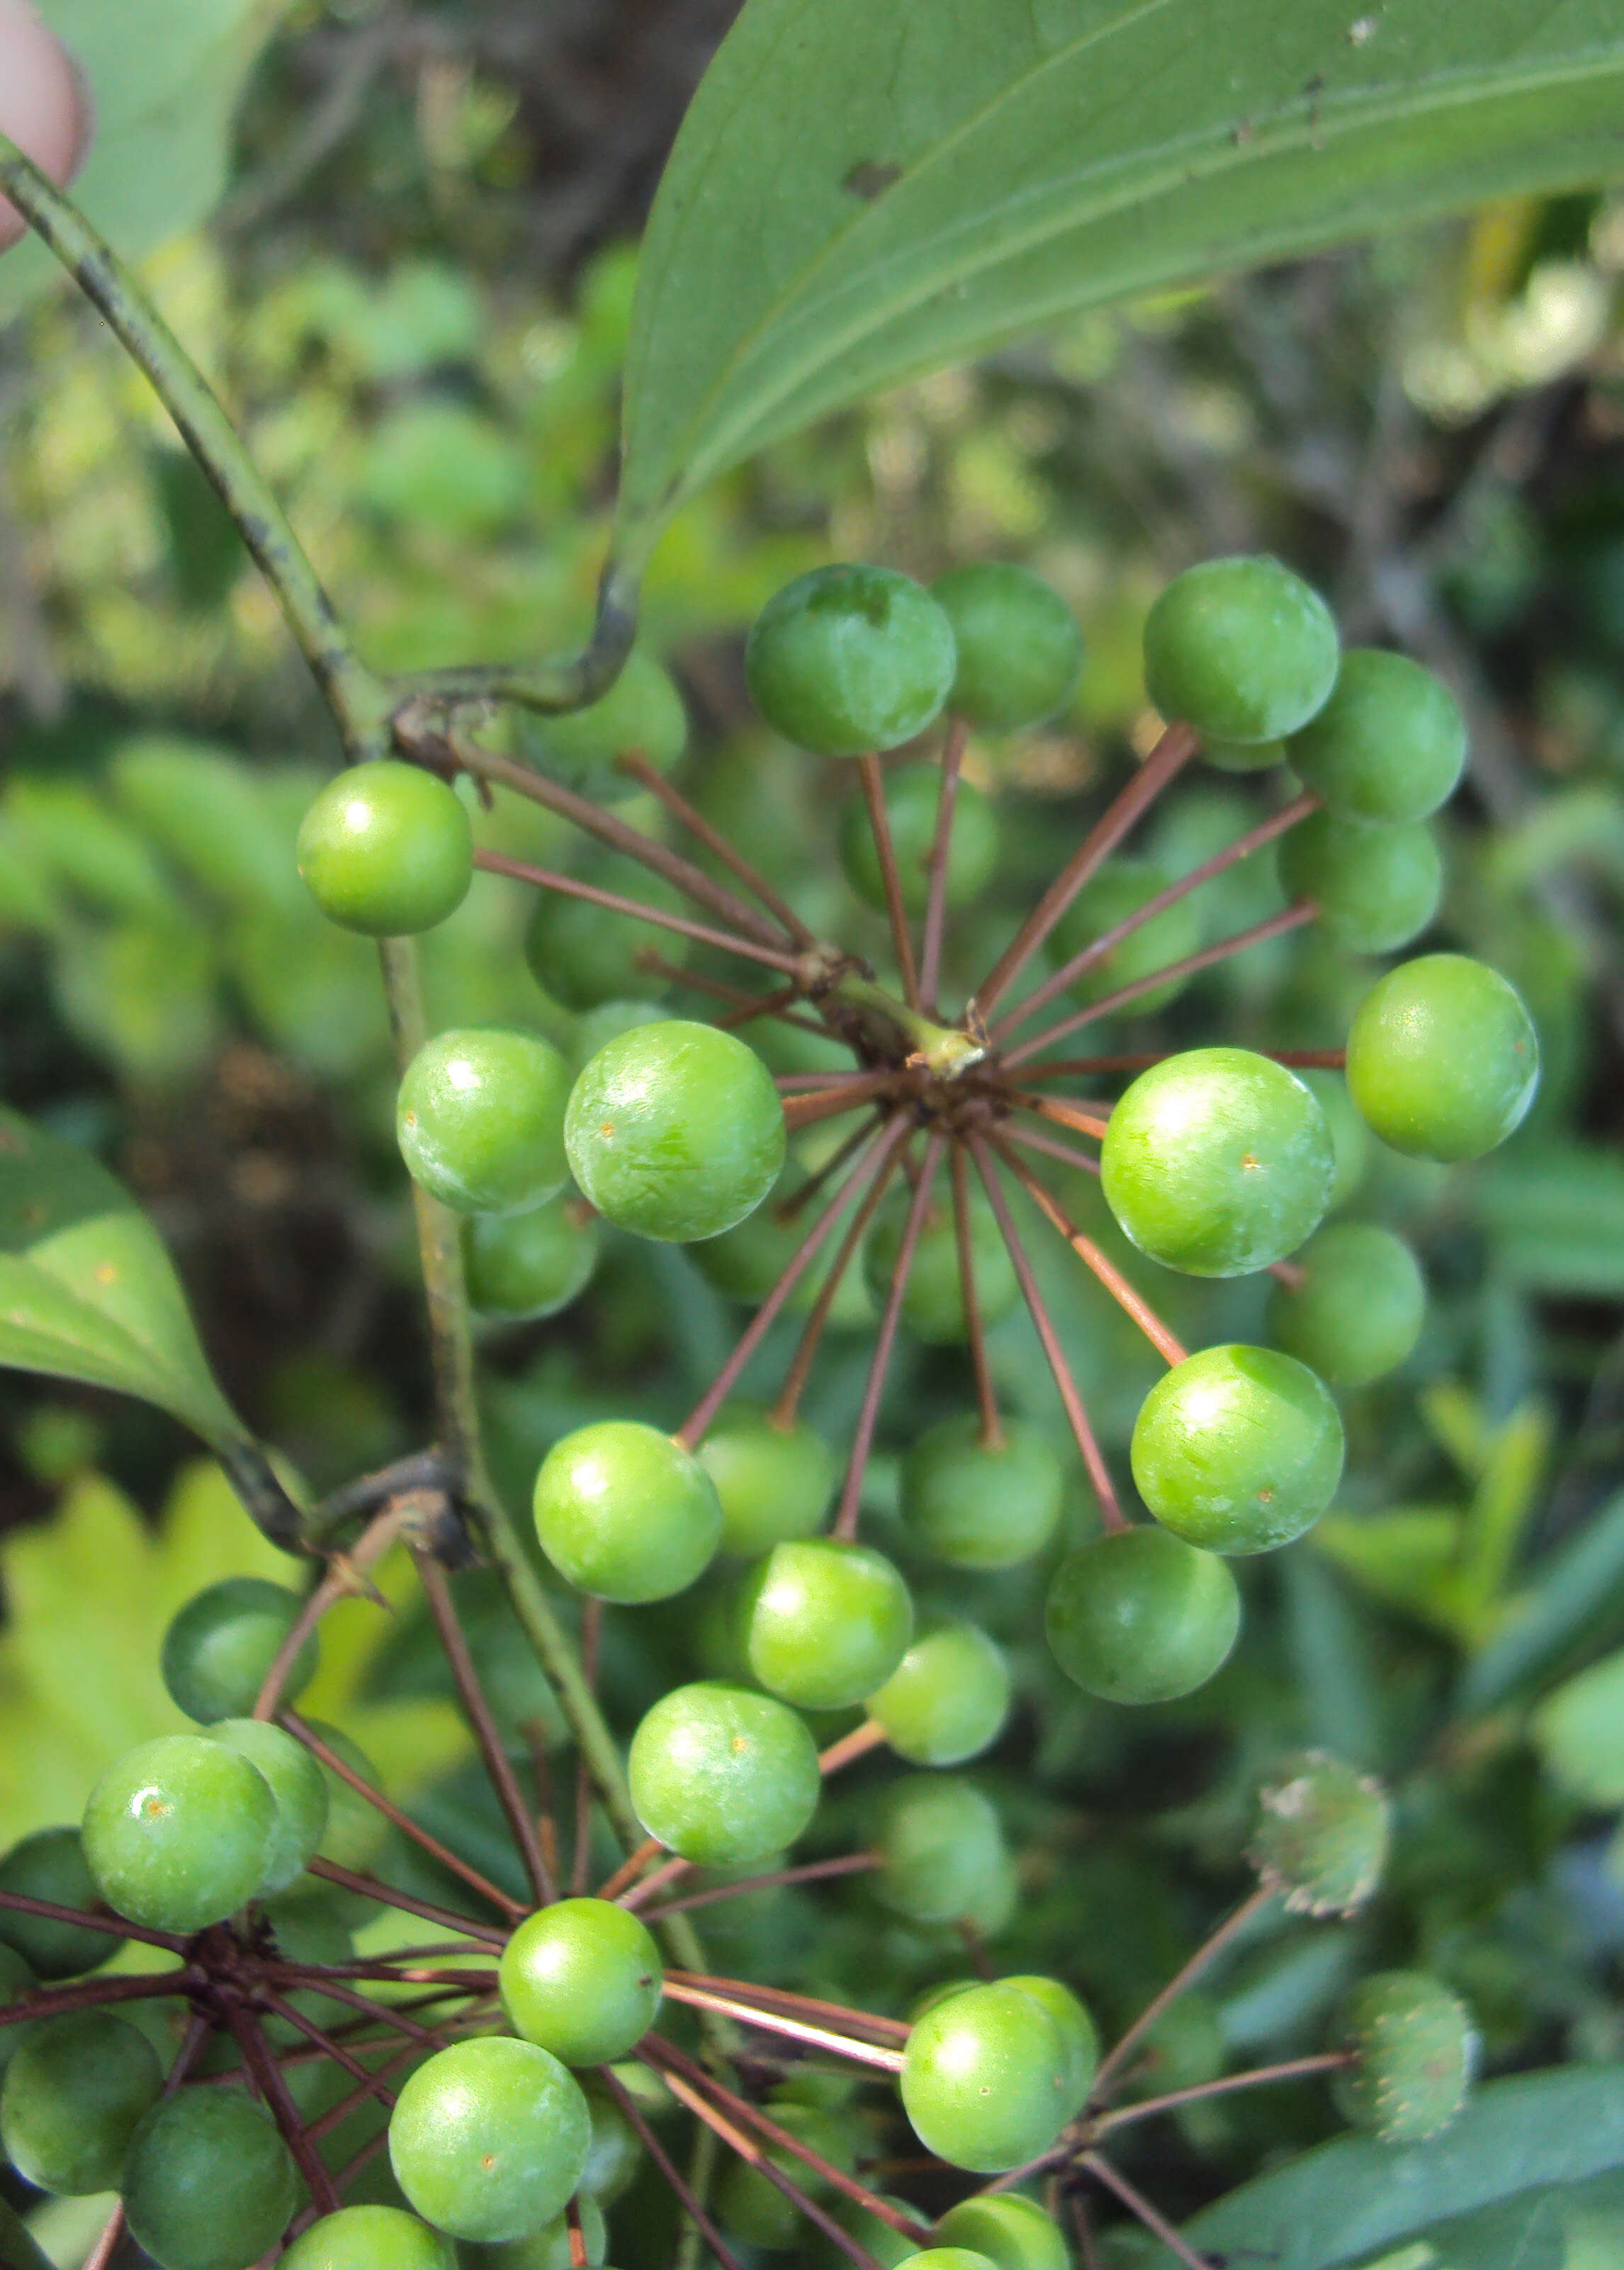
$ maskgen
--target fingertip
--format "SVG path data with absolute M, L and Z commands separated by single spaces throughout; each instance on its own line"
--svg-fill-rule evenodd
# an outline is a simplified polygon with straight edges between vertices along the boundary
M 92 96 L 82 70 L 41 19 L 31 0 L 0 0 L 0 127 L 61 187 L 74 178 L 89 148 L 93 120 Z M 26 224 L 13 207 L 0 198 L 0 249 L 26 234 Z

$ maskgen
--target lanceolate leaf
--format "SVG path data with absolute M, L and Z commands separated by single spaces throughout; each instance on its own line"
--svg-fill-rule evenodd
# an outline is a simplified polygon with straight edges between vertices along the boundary
M 1562 2247 L 1570 2207 L 1590 2223 L 1616 2215 L 1620 2193 L 1605 2179 L 1624 2165 L 1624 2066 L 1554 2070 L 1493 2083 L 1477 2092 L 1456 2125 L 1429 2143 L 1398 2148 L 1353 2136 L 1320 2148 L 1232 2193 L 1184 2228 L 1183 2237 L 1216 2263 L 1268 2265 L 1268 2270 L 1544 2270 L 1581 2259 Z M 1171 2253 L 1153 2248 L 1153 2270 L 1174 2270 Z
M 1615 0 L 749 0 L 695 96 L 662 185 L 643 250 L 627 384 L 621 549 L 634 560 L 686 493 L 768 441 L 888 384 L 967 357 L 1074 310 L 1369 234 L 1513 191 L 1582 183 L 1624 172 L 1624 22 Z
M 241 1443 L 247 1434 L 213 1381 L 167 1250 L 152 1225 L 114 1177 L 85 1151 L 0 1109 L 0 1363 L 116 1389 L 160 1406 L 222 1450 Z

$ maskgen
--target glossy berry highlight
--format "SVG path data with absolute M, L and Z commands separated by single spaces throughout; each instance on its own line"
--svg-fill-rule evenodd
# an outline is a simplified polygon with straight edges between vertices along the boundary
M 117 1912 L 151 1928 L 187 1934 L 224 1919 L 246 1903 L 263 1885 L 278 1825 L 277 1802 L 264 1777 L 243 1755 L 203 1735 L 159 1737 L 130 1753 L 100 1778 L 88 1799 L 82 1830 L 85 1858 L 101 1895 Z
M 1204 1685 L 1227 1660 L 1240 1629 L 1240 1599 L 1233 1576 L 1223 1561 L 1163 1529 L 1138 1526 L 1106 1533 L 1063 1561 L 1049 1584 L 1045 1609 L 1045 1632 L 1059 1668 L 1077 1685 L 1102 1700 L 1139 1705 L 1174 1700 Z
M 500 1960 L 499 1982 L 503 2005 L 516 2032 L 571 2066 L 595 2066 L 626 2056 L 653 2022 L 661 2003 L 664 1973 L 658 1949 L 649 1930 L 634 1914 L 604 1899 L 576 1897 L 559 1901 L 526 1918 L 512 1933 Z
M 496 2036 L 456 2043 L 414 2069 L 401 2088 L 389 2125 L 389 2154 L 395 2176 L 410 2205 L 431 2225 L 456 2238 L 484 2244 L 524 2238 L 535 2234 L 561 2212 L 581 2177 L 590 2141 L 590 2118 L 580 2087 L 560 2060 L 533 2043 Z
M 741 1642 L 752 1673 L 769 1692 L 805 1710 L 840 1709 L 860 1702 L 893 1675 L 913 1637 L 914 1610 L 908 1589 L 895 1565 L 871 1547 L 837 1539 L 812 1539 L 781 1543 L 747 1574 L 737 1607 Z
M 1339 1413 L 1323 1381 L 1296 1359 L 1272 1350 L 1235 1345 L 1203 1350 L 1173 1368 L 1146 1398 L 1134 1428 L 1130 1452 L 1134 1479 L 1145 1502 L 1163 1525 L 1192 1545 L 1224 1554 L 1271 1551 L 1303 1533 L 1329 1506 L 1341 1477 L 1345 1444 Z
M 1454 1163 L 1486 1155 L 1516 1131 L 1532 1103 L 1539 1075 L 1538 1035 L 1520 996 L 1503 976 L 1483 963 L 1456 954 L 1435 954 L 1402 964 L 1381 979 L 1360 1005 L 1348 1034 L 1346 1078 L 1352 1098 L 1372 1131 L 1394 1148 L 1412 1155 Z
M 385 760 L 357 765 L 330 782 L 311 805 L 300 829 L 297 849 L 298 870 L 324 916 L 345 928 L 375 936 L 408 935 L 433 928 L 456 910 L 468 893 L 473 872 L 471 828 L 467 812 L 452 789 L 435 775 L 414 765 Z
M 953 629 L 941 606 L 921 587 L 896 571 L 879 567 L 838 564 L 812 571 L 782 589 L 758 615 L 746 646 L 745 666 L 750 692 L 763 717 L 784 738 L 821 756 L 852 756 L 895 747 L 922 733 L 938 716 L 953 688 L 958 659 Z
M 522 1213 L 555 1197 L 567 1176 L 563 1127 L 571 1078 L 560 1052 L 537 1035 L 498 1028 L 466 1028 L 441 1033 L 418 1050 L 401 1081 L 397 1105 L 397 1136 L 405 1164 L 415 1181 L 456 1212 L 504 1215 Z
M 714 1557 L 722 1534 L 722 1513 L 715 1486 L 694 1454 L 671 1437 L 640 1422 L 611 1421 L 576 1430 L 552 1447 L 537 1475 L 533 1500 L 537 1537 L 550 1562 L 577 1588 L 597 1598 L 625 1603 L 665 1599 L 693 1583 Z
M 1355 649 L 1346 653 L 1331 697 L 1310 722 L 1294 732 L 1288 746 L 1288 760 L 1305 785 L 1321 797 L 1330 812 L 1346 820 L 1390 827 L 1420 822 L 1448 799 L 1460 778 L 1466 755 L 1466 729 L 1455 699 L 1437 678 L 1406 657 L 1382 649 Z
M 1205 561 L 1183 572 L 1164 589 L 1150 610 L 1144 633 L 1146 680 L 1151 699 L 1165 719 L 1185 721 L 1204 737 L 1230 743 L 1259 745 L 1297 731 L 1325 705 L 1338 678 L 1339 642 L 1334 619 L 1317 593 L 1274 558 L 1238 556 Z
M 673 1689 L 645 1714 L 633 1739 L 627 1762 L 632 1802 L 646 1830 L 679 1856 L 710 1867 L 757 1860 L 792 1845 L 811 1821 L 822 1790 L 816 1748 L 804 1722 L 781 1701 L 723 1682 L 700 1682 Z

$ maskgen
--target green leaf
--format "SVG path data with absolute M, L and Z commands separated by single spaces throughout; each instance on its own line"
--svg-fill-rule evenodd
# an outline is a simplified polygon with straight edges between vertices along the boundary
M 167 1253 L 152 1226 L 118 1183 L 89 1154 L 0 1108 L 0 1363 L 118 1390 L 159 1406 L 216 1446 L 237 1445 L 247 1434 L 213 1380 Z
M 1495 2082 L 1478 2091 L 1454 2127 L 1428 2143 L 1396 2148 L 1361 2136 L 1335 2140 L 1235 2191 L 1183 2229 L 1190 2246 L 1235 2266 L 1255 2262 L 1277 2270 L 1594 2270 L 1619 2258 L 1597 2247 L 1617 2242 L 1619 2207 L 1624 2198 L 1615 2170 L 1624 2168 L 1624 2066 L 1556 2070 Z M 1174 2270 L 1171 2253 L 1152 2248 L 1146 2259 L 1156 2270 Z
M 1624 169 L 1618 117 L 1624 73 L 1624 26 L 1614 0 L 1392 0 L 1366 11 L 1353 0 L 1235 0 L 1218 14 L 1202 0 L 749 0 L 692 103 L 658 194 L 644 248 L 627 368 L 621 548 L 635 560 L 687 493 L 767 442 L 874 392 L 1082 309 L 1408 224 L 1489 197 L 1606 179 Z
M 1624 1803 L 1624 1651 L 1607 1656 L 1557 1688 L 1539 1709 L 1532 1722 L 1532 1738 L 1548 1772 L 1568 1793 L 1591 1805 L 1613 1807 Z
M 1541 1559 L 1511 1621 L 1465 1671 L 1460 1693 L 1460 1708 L 1469 1711 L 1491 1707 L 1561 1651 L 1598 1614 L 1617 1601 L 1624 1574 L 1624 1492 L 1612 1497 L 1579 1531 Z
M 226 183 L 231 117 L 248 69 L 285 6 L 285 0 L 41 0 L 41 13 L 83 67 L 93 92 L 96 117 L 95 142 L 72 193 L 88 217 L 125 257 L 138 257 L 204 218 Z M 0 319 L 10 315 L 61 273 L 51 256 L 36 242 L 10 251 L 0 271 Z
M 1624 1162 L 1613 1149 L 1550 1140 L 1516 1151 L 1479 1171 L 1474 1188 L 1477 1210 L 1493 1243 L 1496 1265 L 1514 1282 L 1531 1291 L 1560 1295 L 1613 1299 L 1624 1294 Z

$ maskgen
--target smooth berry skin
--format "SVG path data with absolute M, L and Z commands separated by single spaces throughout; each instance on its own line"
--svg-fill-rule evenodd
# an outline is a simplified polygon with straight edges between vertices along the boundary
M 901 2258 L 900 2270 L 997 2270 L 992 2259 L 979 2251 L 954 2244 L 932 2246 Z
M 389 2152 L 396 2178 L 412 2207 L 435 2228 L 458 2239 L 486 2243 L 520 2239 L 537 2232 L 562 2211 L 581 2177 L 590 2140 L 590 2118 L 580 2086 L 559 2059 L 535 2044 L 499 2036 L 462 2042 L 434 2054 L 402 2085 L 389 2125 Z
M 456 2253 L 449 2239 L 403 2209 L 383 2205 L 361 2205 L 342 2208 L 320 2219 L 296 2239 L 281 2258 L 280 2270 L 457 2270 Z
M 716 2220 L 728 2235 L 753 2246 L 775 2252 L 793 2248 L 807 2227 L 800 2210 L 780 2191 L 762 2168 L 735 2159 L 726 2166 L 716 2192 Z M 774 2103 L 770 2106 L 771 2117 L 800 2141 L 849 2173 L 855 2162 L 847 2132 L 826 2110 L 797 2103 Z M 767 2156 L 771 2162 L 815 2196 L 827 2192 L 827 2185 L 785 2147 L 768 2146 Z
M 165 1633 L 159 1665 L 167 1690 L 185 1715 L 201 1725 L 250 1716 L 263 1680 L 300 1610 L 300 1599 L 286 1588 L 258 1577 L 242 1576 L 223 1580 L 197 1593 L 179 1610 Z M 317 1670 L 318 1647 L 314 1634 L 301 1645 L 284 1688 L 285 1700 L 293 1703 Z
M 533 1208 L 503 1217 L 478 1213 L 466 1225 L 464 1249 L 469 1296 L 478 1313 L 499 1322 L 537 1321 L 560 1313 L 575 1300 L 591 1279 L 599 1251 L 598 1221 L 571 1196 L 559 1196 Z
M 1066 2054 L 1064 2095 L 1064 2119 L 1073 2118 L 1086 2105 L 1099 2061 L 1100 2049 L 1098 2031 L 1090 2012 L 1077 1996 L 1057 1980 L 1041 1975 L 1014 1974 L 1005 1983 L 1020 1987 L 1048 2013 L 1059 2032 Z
M 1373 1224 L 1345 1223 L 1323 1228 L 1301 1250 L 1294 1265 L 1304 1273 L 1301 1283 L 1275 1285 L 1271 1295 L 1267 1323 L 1272 1340 L 1338 1390 L 1361 1387 L 1398 1368 L 1413 1350 L 1425 1320 L 1427 1293 L 1420 1265 L 1411 1248 L 1387 1228 Z
M 902 1463 L 900 1510 L 908 1532 L 919 1544 L 952 1566 L 970 1569 L 1000 1569 L 1029 1559 L 1049 1541 L 1059 1518 L 1064 1493 L 1062 1464 L 1046 1436 L 1024 1421 L 1004 1421 L 999 1444 L 986 1443 L 978 1414 L 962 1412 L 934 1425 L 911 1446 Z
M 302 1873 L 326 1835 L 329 1809 L 327 1778 L 314 1755 L 279 1726 L 248 1717 L 218 1721 L 209 1728 L 209 1738 L 234 1752 L 256 1769 L 271 1789 L 276 1811 L 263 1873 L 256 1888 L 260 1896 L 271 1895 L 287 1888 Z
M 999 1818 L 989 1800 L 969 1782 L 948 1775 L 919 1773 L 893 1782 L 883 1791 L 875 1811 L 872 1845 L 881 1862 L 870 1881 L 876 1898 L 886 1908 L 920 1922 L 952 1922 L 965 1915 L 997 1875 L 1006 1854 Z
M 1318 795 L 1330 812 L 1346 820 L 1390 826 L 1420 822 L 1450 796 L 1464 769 L 1467 745 L 1465 721 L 1450 693 L 1432 673 L 1403 655 L 1375 649 L 1354 649 L 1344 655 L 1334 691 L 1311 723 L 1293 733 L 1287 754 L 1303 784 Z
M 299 832 L 298 868 L 312 897 L 329 921 L 373 938 L 406 938 L 445 921 L 465 900 L 474 871 L 473 830 L 460 797 L 430 772 L 386 758 L 375 763 L 352 766 L 326 785 L 307 812 Z
M 1209 737 L 1204 738 L 1200 753 L 1205 761 L 1220 771 L 1238 775 L 1266 770 L 1284 762 L 1288 753 L 1287 743 L 1279 738 L 1254 743 L 1229 742 Z
M 1539 1036 L 1521 998 L 1503 976 L 1481 962 L 1456 954 L 1434 954 L 1403 963 L 1379 980 L 1355 1013 L 1348 1037 L 1346 1075 L 1352 1100 L 1370 1129 L 1392 1147 L 1407 1154 L 1452 1163 L 1484 1156 L 1516 1130 L 1532 1102 L 1539 1076 Z
M 524 955 L 533 977 L 553 1000 L 586 1015 L 617 1002 L 655 1001 L 670 988 L 671 978 L 645 966 L 641 958 L 652 946 L 667 963 L 681 965 L 687 960 L 691 942 L 681 934 L 562 892 L 539 891 L 525 931 Z M 690 905 L 672 886 L 627 856 L 595 860 L 581 871 L 582 881 L 671 915 L 690 914 Z
M 495 1028 L 465 1028 L 439 1034 L 417 1052 L 401 1081 L 397 1105 L 397 1137 L 413 1181 L 457 1212 L 503 1215 L 524 1212 L 556 1196 L 568 1176 L 562 1133 L 571 1078 L 564 1058 L 550 1043 L 533 1034 Z
M 901 1307 L 902 1321 L 914 1337 L 931 1346 L 962 1343 L 968 1333 L 954 1221 L 950 1205 L 928 1205 L 922 1231 L 914 1249 Z M 984 1324 L 990 1325 L 1010 1312 L 1020 1298 L 1019 1282 L 995 1218 L 985 1205 L 973 1200 L 969 1210 L 971 1250 L 977 1307 Z M 883 1307 L 900 1253 L 909 1205 L 906 1192 L 880 1207 L 864 1249 L 864 1277 L 876 1308 Z
M 244 1757 L 206 1736 L 176 1735 L 143 1744 L 108 1769 L 91 1793 L 82 1829 L 85 1858 L 102 1895 L 116 1912 L 151 1928 L 188 1934 L 225 1919 L 254 1896 L 263 1882 L 278 1822 L 276 1800 L 263 1776 Z
M 931 596 L 905 575 L 878 566 L 835 565 L 810 572 L 781 590 L 762 610 L 749 634 L 745 664 L 750 693 L 762 716 L 783 738 L 816 754 L 852 757 L 897 746 L 923 732 L 940 713 L 953 688 L 958 657 L 951 623 Z
M 695 1453 L 715 1486 L 722 1511 L 721 1548 L 724 1552 L 753 1557 L 788 1540 L 811 1536 L 823 1524 L 839 1478 L 838 1464 L 829 1445 L 800 1418 L 782 1427 L 762 1406 L 737 1401 L 724 1406 Z
M 914 1613 L 908 1589 L 893 1562 L 870 1547 L 837 1539 L 817 1538 L 779 1544 L 746 1576 L 736 1611 L 750 1672 L 768 1691 L 804 1710 L 842 1709 L 861 1701 L 895 1672 L 913 1636 Z
M 530 735 L 544 754 L 546 769 L 570 785 L 625 795 L 636 792 L 636 783 L 612 769 L 618 757 L 635 754 L 662 774 L 669 772 L 685 750 L 689 725 L 682 698 L 668 672 L 644 649 L 634 648 L 608 692 L 583 709 L 532 720 Z
M 1339 644 L 1335 621 L 1317 593 L 1274 558 L 1236 556 L 1205 561 L 1185 571 L 1165 588 L 1149 612 L 1144 632 L 1146 680 L 1151 700 L 1165 719 L 1185 721 L 1205 738 L 1238 744 L 1260 744 L 1296 732 L 1324 706 L 1338 679 Z
M 1322 1106 L 1331 1132 L 1335 1161 L 1330 1210 L 1336 1211 L 1346 1205 L 1361 1185 L 1368 1168 L 1371 1154 L 1369 1130 L 1349 1095 L 1346 1078 L 1337 1072 L 1309 1069 L 1301 1075 Z
M 339 1775 L 324 1765 L 321 1768 L 328 1796 L 328 1822 L 318 1849 L 318 1857 L 353 1871 L 367 1871 L 376 1859 L 389 1833 L 389 1821 L 372 1803 Z M 341 1730 L 320 1719 L 309 1718 L 306 1723 L 313 1732 L 362 1780 L 381 1790 L 382 1778 L 374 1762 L 353 1740 Z
M 37 1990 L 39 1982 L 20 1955 L 11 1946 L 0 1940 L 0 2020 L 10 2005 Z M 28 2021 L 0 2025 L 0 2081 L 19 2049 L 36 2034 L 41 2021 Z
M 552 1447 L 537 1475 L 533 1502 L 537 1536 L 548 1559 L 572 1584 L 593 1597 L 620 1604 L 668 1598 L 689 1586 L 714 1558 L 722 1533 L 722 1512 L 714 1484 L 694 1455 L 672 1437 L 638 1421 L 603 1421 L 575 1431 Z
M 278 2243 L 300 2194 L 292 2158 L 270 2114 L 234 2087 L 185 2089 L 155 2105 L 134 2133 L 122 2185 L 130 2234 L 162 2270 L 246 2270 Z
M 1135 1706 L 1171 1701 L 1198 1688 L 1220 1669 L 1234 1646 L 1240 1625 L 1240 1597 L 1231 1571 L 1217 1555 L 1197 1549 L 1165 1530 L 1142 1524 L 1094 1539 L 1061 1564 L 1050 1583 L 1044 1613 L 1049 1644 L 1061 1669 L 1076 1685 L 1103 1700 Z
M 1183 1052 L 1140 1074 L 1112 1111 L 1101 1148 L 1101 1186 L 1110 1211 L 1131 1242 L 1162 1265 L 1203 1277 L 1230 1277 L 1259 1270 L 1291 1253 L 1316 1228 L 1330 1202 L 1336 1156 L 1325 1116 L 1316 1096 L 1293 1072 L 1247 1050 L 1217 1046 Z
M 891 768 L 885 776 L 884 797 L 904 909 L 916 917 L 924 913 L 929 894 L 929 862 L 934 842 L 941 790 L 941 772 L 936 764 L 916 763 Z M 947 862 L 945 904 L 952 911 L 969 904 L 985 889 L 996 869 L 1000 848 L 998 822 L 993 805 L 971 783 L 960 781 L 956 790 Z M 865 904 L 883 913 L 887 906 L 883 870 L 864 798 L 849 802 L 842 819 L 839 843 L 842 865 L 853 891 Z
M 1242 1554 L 1273 1550 L 1304 1533 L 1329 1506 L 1341 1478 L 1345 1445 L 1341 1419 L 1331 1393 L 1313 1371 L 1293 1357 L 1271 1349 L 1233 1345 L 1202 1350 L 1170 1369 L 1146 1398 L 1130 1443 L 1133 1478 L 1145 1502 L 1162 1524 L 1190 1544 L 1220 1554 Z
M 1437 913 L 1443 884 L 1442 863 L 1434 834 L 1425 823 L 1371 827 L 1321 811 L 1302 820 L 1280 843 L 1278 864 L 1282 885 L 1291 899 L 1313 901 L 1320 925 L 1336 944 L 1354 953 L 1383 955 L 1406 945 L 1428 927 Z
M 990 2262 L 996 2270 L 1071 2270 L 1071 2253 L 1057 2222 L 1034 2200 L 1012 2192 L 968 2199 L 947 2211 L 937 2226 L 936 2237 L 945 2245 L 967 2248 Z M 1018 1981 L 1029 1992 L 1033 1982 Z
M 983 1752 L 996 1741 L 1006 1720 L 1012 1698 L 1012 1677 L 1005 1654 L 977 1626 L 959 1621 L 917 1637 L 886 1683 L 864 1699 L 867 1713 L 884 1729 L 889 1747 L 912 1764 L 940 1768 L 960 1763 Z
M 583 1069 L 570 1096 L 564 1132 L 569 1164 L 582 1191 L 598 1212 L 624 1229 L 659 1241 L 686 1243 L 716 1236 L 739 1223 L 766 1198 L 783 1168 L 785 1119 L 771 1076 L 755 1053 L 730 1033 L 686 1020 L 672 1020 L 635 1028 L 607 1044 Z
M 607 1900 L 579 1897 L 562 1900 L 526 1918 L 513 1932 L 499 1962 L 499 1990 L 511 2024 L 522 2037 L 547 2050 L 567 2066 L 594 2066 L 625 2057 L 652 2025 L 662 1999 L 664 1973 L 658 1949 L 649 1929 L 635 1915 Z
M 85 1862 L 79 1829 L 61 1826 L 40 1829 L 19 1840 L 0 1859 L 0 1889 L 81 1911 L 100 1903 L 100 1894 Z M 0 1941 L 16 1951 L 41 1982 L 70 1977 L 92 1971 L 108 1961 L 122 1943 L 121 1940 L 90 1927 L 0 1908 Z
M 1065 708 L 1075 692 L 1083 663 L 1083 640 L 1072 612 L 1056 589 L 1027 568 L 1011 563 L 978 561 L 950 571 L 932 583 L 930 593 L 948 617 L 957 647 L 957 667 L 949 703 L 954 713 L 982 730 L 1003 732 L 1036 724 Z
M 29 2182 L 54 2194 L 83 2195 L 117 2188 L 130 2140 L 138 2123 L 159 2096 L 163 2075 L 156 2052 L 145 2036 L 126 2021 L 100 2011 L 85 2010 L 41 2021 L 11 2061 L 0 2098 L 0 2141 L 11 2165 Z
M 815 1813 L 822 1787 L 816 1748 L 804 1722 L 781 1701 L 721 1682 L 697 1682 L 670 1692 L 646 1714 L 634 1736 L 627 1761 L 632 1803 L 646 1831 L 679 1856 L 708 1867 L 749 1862 L 787 1849 L 800 1836 Z
M 1149 861 L 1123 857 L 1106 862 L 1078 894 L 1047 941 L 1049 959 L 1057 969 L 1167 889 L 1175 878 Z M 1073 980 L 1068 990 L 1079 1003 L 1092 1003 L 1196 953 L 1202 943 L 1199 918 L 1193 895 L 1178 900 L 1131 931 Z M 1123 1013 L 1150 1014 L 1167 1005 L 1183 991 L 1189 979 L 1177 978 L 1138 995 Z
M 464 2243 L 456 2252 L 460 2270 L 572 2270 L 571 2234 L 567 2214 L 558 2216 L 528 2237 L 482 2246 Z M 589 2270 L 601 2270 L 607 2256 L 607 2233 L 602 2211 L 593 2199 L 579 2195 L 581 2234 Z
M 970 1987 L 938 2004 L 916 2022 L 907 2041 L 900 2084 L 904 2109 L 922 2143 L 950 2164 L 978 2173 L 1003 2173 L 1045 2153 L 1064 2125 L 1067 2059 L 1060 2032 L 1047 2012 L 1019 1986 L 1002 1983 Z

